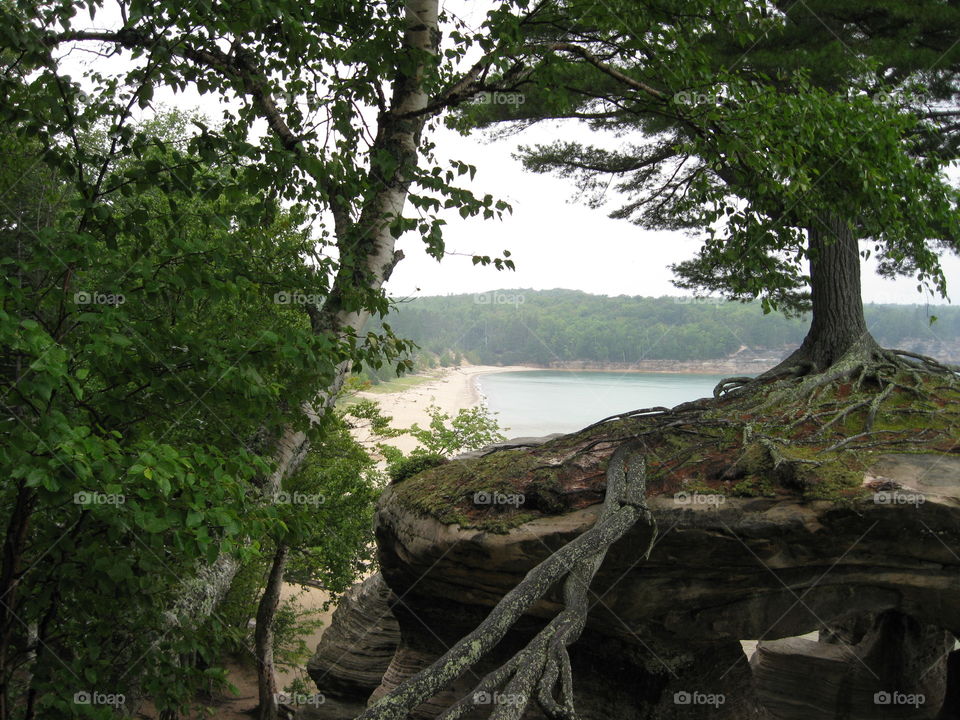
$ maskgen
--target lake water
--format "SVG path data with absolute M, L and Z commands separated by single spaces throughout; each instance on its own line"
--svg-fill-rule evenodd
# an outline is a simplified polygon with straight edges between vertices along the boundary
M 477 378 L 478 387 L 508 437 L 536 436 L 559 432 L 573 432 L 608 416 L 637 409 L 658 406 L 672 407 L 681 403 L 712 395 L 713 388 L 725 375 L 556 371 L 522 371 L 482 375 Z

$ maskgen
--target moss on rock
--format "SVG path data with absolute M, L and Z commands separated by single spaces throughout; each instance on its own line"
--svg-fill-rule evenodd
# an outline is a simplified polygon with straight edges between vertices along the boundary
M 413 511 L 432 516 L 442 522 L 501 533 L 537 517 L 556 515 L 603 501 L 606 464 L 617 446 L 631 440 L 645 449 L 648 475 L 647 495 L 670 495 L 681 490 L 718 493 L 741 497 L 791 495 L 810 500 L 856 502 L 870 492 L 863 485 L 864 473 L 881 455 L 893 452 L 958 452 L 955 441 L 960 435 L 960 383 L 955 376 L 902 372 L 889 376 L 863 374 L 855 383 L 847 377 L 817 385 L 809 379 L 771 381 L 749 393 L 690 403 L 666 413 L 619 417 L 531 448 L 504 450 L 426 470 L 396 486 L 398 499 Z

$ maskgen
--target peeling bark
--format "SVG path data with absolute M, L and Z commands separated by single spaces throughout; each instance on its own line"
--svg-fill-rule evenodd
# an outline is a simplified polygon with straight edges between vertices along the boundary
M 342 213 L 337 223 L 338 245 L 342 248 L 356 246 L 353 253 L 342 252 L 341 263 L 331 294 L 318 316 L 310 318 L 314 332 L 331 334 L 342 340 L 359 333 L 369 320 L 371 312 L 362 306 L 355 308 L 344 299 L 360 284 L 366 294 L 379 292 L 402 255 L 395 250 L 396 240 L 390 230 L 391 223 L 402 215 L 414 169 L 418 161 L 418 147 L 426 116 L 417 114 L 426 107 L 428 100 L 422 81 L 425 68 L 421 61 L 412 75 L 399 74 L 395 80 L 390 110 L 381 117 L 376 140 L 370 154 L 374 156 L 383 149 L 394 157 L 397 169 L 391 177 L 382 178 L 372 169 L 368 178 L 372 186 L 380 190 L 363 209 L 356 226 L 349 225 Z M 277 720 L 276 689 L 273 664 L 273 623 L 288 549 L 281 545 L 275 558 L 269 581 L 257 613 L 256 646 L 260 703 L 259 720 Z M 435 54 L 438 46 L 438 0 L 409 0 L 406 4 L 406 29 L 402 43 L 411 52 L 421 56 Z M 287 425 L 278 441 L 276 466 L 265 487 L 265 492 L 273 494 L 280 490 L 283 479 L 291 476 L 299 469 L 310 448 L 309 436 Z M 321 391 L 313 404 L 303 409 L 312 422 L 316 422 L 331 408 L 351 367 L 346 361 L 338 367 L 332 382 Z
M 319 333 L 329 333 L 341 339 L 361 331 L 369 320 L 370 310 L 354 308 L 346 298 L 355 294 L 358 278 L 364 281 L 364 292 L 379 292 L 402 255 L 396 252 L 394 239 L 390 231 L 390 223 L 402 213 L 410 184 L 410 171 L 418 161 L 417 147 L 427 116 L 415 114 L 427 106 L 428 97 L 422 87 L 423 63 L 412 76 L 401 74 L 395 80 L 390 110 L 381 117 L 377 139 L 369 154 L 376 155 L 380 150 L 390 152 L 397 160 L 397 169 L 391 178 L 383 178 L 371 170 L 368 180 L 380 190 L 363 209 L 357 223 L 337 223 L 338 246 L 354 248 L 351 256 L 355 261 L 342 264 L 326 303 L 313 321 L 313 329 Z M 265 496 L 270 497 L 279 490 L 283 480 L 297 473 L 311 445 L 307 434 L 287 425 L 276 442 L 274 471 L 261 487 Z M 411 0 L 407 5 L 407 29 L 404 36 L 404 45 L 417 53 L 435 53 L 438 42 L 438 0 Z M 203 598 L 185 597 L 178 607 L 185 611 L 217 603 L 225 595 L 239 566 L 233 558 L 221 557 L 204 572 L 207 582 Z M 339 366 L 332 382 L 320 391 L 312 404 L 302 409 L 315 424 L 333 403 L 350 369 L 349 362 Z M 264 104 L 260 96 L 269 98 L 261 85 L 256 85 L 258 102 Z M 287 132 L 277 135 L 286 143 L 289 139 Z
M 280 599 L 284 571 L 289 550 L 287 545 L 281 544 L 276 551 L 264 591 L 259 603 L 256 617 L 255 646 L 257 665 L 259 699 L 258 720 L 276 720 L 278 716 L 277 690 L 274 661 L 274 622 Z

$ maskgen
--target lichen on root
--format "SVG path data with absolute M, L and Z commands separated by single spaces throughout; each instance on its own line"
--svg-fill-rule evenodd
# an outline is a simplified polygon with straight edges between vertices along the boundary
M 399 720 L 408 716 L 409 712 L 467 671 L 498 643 L 517 620 L 560 580 L 564 582 L 564 608 L 527 646 L 501 667 L 484 677 L 476 688 L 441 715 L 443 720 L 459 718 L 477 704 L 482 693 L 492 693 L 500 688 L 515 701 L 498 705 L 491 716 L 492 720 L 518 720 L 534 699 L 549 719 L 570 720 L 577 717 L 573 703 L 572 675 L 567 647 L 578 639 L 586 622 L 589 586 L 609 547 L 639 521 L 647 522 L 653 530 L 646 554 L 650 552 L 656 536 L 656 523 L 645 502 L 646 473 L 643 456 L 634 444 L 624 443 L 613 453 L 607 472 L 607 491 L 601 512 L 595 525 L 529 571 L 523 581 L 507 594 L 476 629 L 457 643 L 429 667 L 402 683 L 359 716 L 357 720 Z

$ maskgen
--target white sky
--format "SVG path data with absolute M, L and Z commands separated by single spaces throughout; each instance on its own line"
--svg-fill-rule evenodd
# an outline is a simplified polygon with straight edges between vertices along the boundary
M 571 288 L 597 294 L 658 296 L 690 294 L 671 285 L 670 264 L 693 257 L 701 241 L 678 232 L 649 232 L 626 221 L 607 218 L 608 210 L 592 209 L 572 201 L 576 192 L 573 182 L 527 172 L 511 156 L 518 145 L 549 141 L 560 135 L 556 124 L 533 127 L 517 136 L 489 144 L 481 134 L 465 138 L 444 129 L 437 137 L 438 151 L 477 166 L 477 176 L 472 186 L 479 195 L 488 192 L 513 204 L 513 216 L 505 215 L 503 220 L 463 220 L 456 213 L 449 215 L 445 234 L 449 250 L 469 254 L 498 255 L 508 248 L 517 266 L 516 273 L 471 265 L 470 256 L 450 256 L 439 264 L 422 252 L 422 244 L 413 236 L 404 236 L 399 244 L 406 257 L 395 269 L 389 285 L 391 294 L 405 296 L 482 292 L 496 289 L 517 288 L 536 289 Z M 890 281 L 875 275 L 873 260 L 863 267 L 863 295 L 865 302 L 892 303 L 944 303 L 943 299 L 918 294 L 915 280 L 906 278 Z M 960 299 L 960 258 L 952 255 L 943 258 L 944 270 L 952 292 Z M 576 128 L 569 128 L 580 140 L 587 136 Z M 609 209 L 617 207 L 615 196 Z
M 478 170 L 474 187 L 479 195 L 488 192 L 513 204 L 513 214 L 502 221 L 463 220 L 456 213 L 447 216 L 446 238 L 448 250 L 466 254 L 498 255 L 508 248 L 517 266 L 516 273 L 473 266 L 469 256 L 450 256 L 440 264 L 422 252 L 419 242 L 410 235 L 400 239 L 406 257 L 396 268 L 389 284 L 390 294 L 406 296 L 483 292 L 496 289 L 519 288 L 538 289 L 567 288 L 608 295 L 680 295 L 691 294 L 672 286 L 669 265 L 695 256 L 700 241 L 683 233 L 645 231 L 626 221 L 607 218 L 607 212 L 617 207 L 615 197 L 609 210 L 594 210 L 570 201 L 576 191 L 572 182 L 526 172 L 511 156 L 517 145 L 551 141 L 572 133 L 582 141 L 589 139 L 589 132 L 568 124 L 562 132 L 555 123 L 537 125 L 522 134 L 490 145 L 480 134 L 465 138 L 445 130 L 436 135 L 438 153 L 473 164 Z M 863 297 L 866 302 L 903 303 L 945 303 L 943 299 L 918 293 L 914 279 L 885 280 L 874 273 L 875 264 L 871 259 L 862 270 Z M 492 3 L 488 0 L 446 0 L 441 4 L 473 28 L 478 27 Z M 945 257 L 942 264 L 950 287 L 960 299 L 960 257 Z

